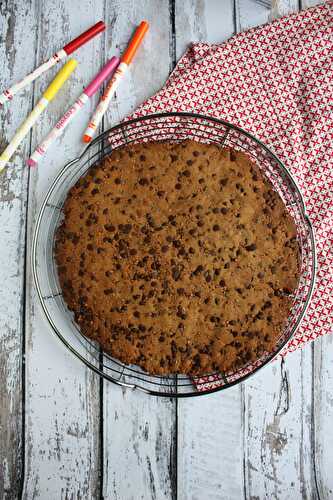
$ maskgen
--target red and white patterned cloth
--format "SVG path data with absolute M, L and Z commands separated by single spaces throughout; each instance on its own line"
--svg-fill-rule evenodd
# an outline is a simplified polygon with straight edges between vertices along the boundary
M 190 111 L 224 119 L 250 132 L 270 147 L 288 168 L 297 180 L 305 199 L 306 206 L 315 231 L 318 256 L 317 286 L 307 313 L 294 337 L 284 349 L 283 354 L 292 351 L 319 336 L 332 332 L 333 318 L 333 98 L 333 2 L 327 3 L 283 18 L 261 27 L 248 30 L 219 45 L 196 43 L 192 45 L 181 59 L 163 89 L 147 101 L 133 115 L 137 116 L 166 111 Z

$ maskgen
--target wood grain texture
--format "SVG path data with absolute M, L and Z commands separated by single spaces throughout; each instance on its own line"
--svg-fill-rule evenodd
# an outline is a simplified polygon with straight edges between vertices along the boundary
M 328 0 L 301 0 L 301 8 L 303 9 L 315 6 L 323 3 Z
M 27 270 L 27 284 L 29 292 L 27 297 L 26 338 L 26 470 L 24 498 L 31 499 L 60 498 L 64 499 L 79 498 L 96 498 L 99 494 L 100 445 L 99 436 L 99 379 L 64 347 L 52 332 L 43 315 L 32 282 L 30 264 Z M 49 0 L 41 2 L 37 14 L 40 23 L 37 62 L 43 61 L 66 42 L 86 29 L 92 24 L 103 18 L 103 2 L 96 4 L 90 0 L 82 0 L 78 10 L 78 4 L 62 1 L 55 3 Z M 53 145 L 44 161 L 35 169 L 30 171 L 28 234 L 28 262 L 33 227 L 40 204 L 51 181 L 68 160 L 73 158 L 83 149 L 80 139 L 92 108 L 83 111 L 57 143 Z M 68 107 L 78 96 L 100 66 L 104 40 L 100 35 L 75 54 L 80 65 L 33 130 L 32 146 L 36 145 Z M 35 81 L 35 99 L 39 97 L 59 67 Z
M 236 10 L 236 16 L 237 32 L 244 31 L 250 28 L 261 25 L 278 18 L 296 11 L 297 13 L 299 5 L 298 0 L 273 0 L 269 1 L 249 0 L 235 0 Z
M 175 401 L 148 396 L 138 391 L 123 389 L 104 381 L 104 452 L 103 459 L 104 465 L 103 490 L 104 498 L 122 500 L 154 499 L 159 500 L 175 498 L 177 485 L 175 476 L 176 410 Z M 111 25 L 110 35 L 106 41 L 106 53 L 121 53 L 133 31 L 143 18 L 150 22 L 150 29 L 132 65 L 126 81 L 120 87 L 109 108 L 105 121 L 105 128 L 117 123 L 163 85 L 170 69 L 171 49 L 171 34 L 169 2 L 144 0 L 109 1 L 106 10 L 106 22 Z
M 311 392 L 312 388 L 311 371 L 311 345 L 302 350 L 291 354 L 283 361 L 275 361 L 265 368 L 257 375 L 244 384 L 245 411 L 244 440 L 247 444 L 245 458 L 245 470 L 246 492 L 250 498 L 270 498 L 279 500 L 289 498 L 315 498 L 315 488 L 310 427 L 312 407 Z
M 21 156 L 26 154 L 29 144 L 29 137 L 12 160 L 13 164 L 0 175 L 0 226 L 1 230 L 0 267 L 0 433 L 0 499 L 13 499 L 18 498 L 23 478 L 22 441 L 22 340 L 24 336 L 23 323 L 25 236 L 25 224 L 27 193 L 27 170 L 21 160 Z M 12 82 L 21 78 L 34 67 L 37 32 L 33 2 L 27 2 L 23 10 L 21 1 L 0 2 L 0 57 L 1 63 L 0 88 L 7 88 Z M 0 145 L 2 150 L 30 110 L 32 104 L 31 89 L 27 89 L 15 98 L 15 102 L 6 104 L 0 111 L 1 130 Z
M 176 52 L 177 60 L 181 57 L 191 42 L 196 42 L 200 41 L 214 43 L 222 43 L 234 34 L 234 8 L 232 0 L 225 0 L 222 2 L 219 0 L 213 0 L 206 2 L 203 0 L 185 0 L 180 2 L 176 2 L 175 11 L 175 15 L 176 21 L 175 25 L 176 31 Z
M 312 386 L 313 390 L 312 427 L 312 443 L 315 461 L 314 465 L 315 469 L 315 477 L 316 481 L 315 485 L 318 495 L 321 500 L 330 500 L 333 496 L 333 477 L 332 473 L 333 469 L 333 428 L 332 424 L 333 420 L 333 335 L 327 335 L 317 340 L 311 345 L 313 356 L 313 377 Z
M 220 393 L 192 399 L 179 400 L 178 405 L 178 486 L 179 498 L 183 500 L 225 500 L 242 499 L 244 490 L 243 465 L 244 447 L 242 429 L 242 396 L 240 387 L 235 387 Z

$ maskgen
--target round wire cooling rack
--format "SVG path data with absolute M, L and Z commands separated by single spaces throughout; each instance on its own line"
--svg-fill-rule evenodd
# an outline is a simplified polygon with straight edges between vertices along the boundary
M 305 313 L 311 298 L 315 284 L 316 266 L 316 254 L 313 230 L 307 214 L 302 196 L 296 182 L 283 164 L 265 145 L 248 133 L 233 125 L 221 120 L 191 113 L 163 113 L 129 120 L 113 127 L 96 138 L 79 157 L 69 162 L 58 175 L 50 187 L 42 204 L 37 220 L 34 234 L 32 252 L 32 266 L 34 279 L 39 298 L 46 317 L 53 330 L 70 351 L 89 367 L 104 378 L 122 386 L 140 390 L 153 395 L 172 397 L 181 397 L 208 394 L 231 386 L 242 381 L 272 360 L 293 336 Z M 284 329 L 273 351 L 264 353 L 261 358 L 244 366 L 236 371 L 225 373 L 212 373 L 196 378 L 180 375 L 159 376 L 147 374 L 137 366 L 123 364 L 102 351 L 99 346 L 81 333 L 63 299 L 58 279 L 53 250 L 56 230 L 62 219 L 62 208 L 69 190 L 87 170 L 117 149 L 128 144 L 153 141 L 179 142 L 189 138 L 201 142 L 214 144 L 222 147 L 229 146 L 246 153 L 259 167 L 265 176 L 282 198 L 296 225 L 298 242 L 301 250 L 301 268 L 299 285 L 293 296 L 293 305 Z

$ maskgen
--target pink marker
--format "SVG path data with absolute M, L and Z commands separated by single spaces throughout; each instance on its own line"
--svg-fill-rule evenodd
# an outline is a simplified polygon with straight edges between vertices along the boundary
M 120 60 L 116 57 L 112 57 L 103 68 L 84 90 L 83 92 L 73 105 L 69 108 L 45 138 L 42 143 L 39 144 L 34 152 L 27 161 L 27 165 L 31 166 L 35 166 L 41 158 L 42 159 L 48 149 L 55 139 L 61 135 L 67 126 L 89 100 L 96 92 L 105 79 L 109 77 L 111 73 L 113 73 L 119 64 Z

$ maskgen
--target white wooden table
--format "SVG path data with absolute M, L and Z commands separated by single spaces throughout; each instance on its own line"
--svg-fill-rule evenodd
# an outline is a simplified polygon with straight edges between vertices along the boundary
M 215 395 L 183 400 L 158 399 L 104 382 L 70 354 L 50 330 L 42 314 L 32 282 L 30 264 L 31 237 L 38 209 L 48 187 L 61 167 L 82 149 L 79 139 L 93 107 L 88 108 L 66 133 L 38 170 L 28 170 L 23 160 L 109 56 L 121 52 L 134 28 L 143 19 L 150 21 L 151 29 L 133 65 L 129 79 L 119 90 L 104 121 L 104 128 L 116 123 L 161 86 L 190 41 L 222 42 L 235 33 L 282 15 L 318 3 L 312 0 L 275 0 L 271 6 L 267 0 L 17 0 L 1 0 L 0 5 L 1 24 L 0 57 L 0 89 L 18 80 L 72 38 L 101 18 L 109 25 L 106 34 L 95 39 L 77 53 L 80 65 L 71 81 L 51 105 L 18 152 L 11 167 L 0 179 L 0 499 L 86 499 L 171 499 L 190 500 L 333 499 L 333 337 L 326 337 L 289 356 L 281 363 L 276 361 L 245 383 Z M 40 95 L 51 77 L 48 73 L 1 110 L 1 150 Z

